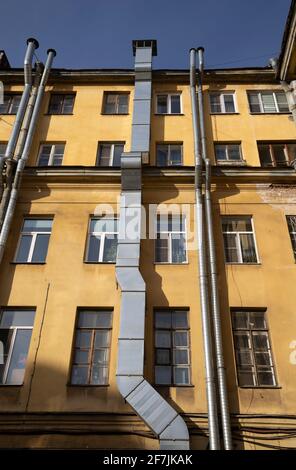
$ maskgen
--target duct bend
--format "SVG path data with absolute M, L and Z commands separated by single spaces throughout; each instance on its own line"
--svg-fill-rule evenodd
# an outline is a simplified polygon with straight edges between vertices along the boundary
M 18 161 L 14 180 L 10 198 L 1 230 L 0 237 L 0 263 L 1 263 L 3 256 L 14 213 L 21 181 L 23 169 L 24 169 L 30 152 L 31 146 L 35 131 L 45 89 L 46 82 L 48 78 L 54 57 L 56 53 L 53 49 L 49 49 L 47 58 L 38 90 L 35 105 L 32 114 L 26 139 L 21 157 Z
M 24 118 L 32 87 L 32 63 L 34 51 L 39 47 L 38 41 L 32 37 L 27 40 L 27 49 L 24 60 L 24 82 L 25 84 L 20 103 L 16 116 L 11 135 L 7 145 L 6 150 L 4 156 L 0 160 L 0 174 L 1 176 L 4 168 L 5 161 L 12 158 L 14 153 L 22 123 Z M 2 195 L 3 185 L 1 183 L 0 190 L 0 198 Z

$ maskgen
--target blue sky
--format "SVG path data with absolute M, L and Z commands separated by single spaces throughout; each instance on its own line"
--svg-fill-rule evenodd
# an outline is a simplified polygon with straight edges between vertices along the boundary
M 25 49 L 25 40 L 31 36 L 36 37 L 40 44 L 37 54 L 42 61 L 48 48 L 55 48 L 58 53 L 53 66 L 68 68 L 133 68 L 131 48 L 131 39 L 158 39 L 158 56 L 154 62 L 154 68 L 188 68 L 188 49 L 201 45 L 205 47 L 206 66 L 220 68 L 252 66 L 266 66 L 269 58 L 279 54 L 284 27 L 291 0 L 50 0 L 9 0 L 1 5 L 0 49 L 5 49 L 12 66 L 21 68 Z

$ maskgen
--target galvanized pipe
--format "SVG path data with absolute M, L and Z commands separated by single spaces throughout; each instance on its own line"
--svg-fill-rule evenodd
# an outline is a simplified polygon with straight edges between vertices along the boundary
M 17 142 L 16 150 L 12 159 L 6 160 L 6 185 L 3 191 L 2 198 L 0 204 L 0 231 L 5 217 L 7 207 L 10 197 L 15 171 L 15 167 L 18 161 L 21 157 L 22 152 L 24 147 L 29 126 L 37 95 L 38 87 L 39 86 L 42 73 L 44 67 L 41 63 L 37 63 L 36 68 L 34 82 L 22 125 Z
M 1 263 L 3 256 L 14 213 L 15 209 L 22 176 L 30 151 L 31 147 L 42 102 L 48 77 L 52 66 L 53 59 L 56 54 L 55 50 L 49 48 L 47 59 L 38 90 L 35 106 L 32 115 L 24 148 L 21 157 L 18 162 L 11 195 L 0 234 L 0 263 Z
M 208 287 L 207 262 L 206 257 L 206 243 L 204 221 L 204 213 L 202 189 L 202 156 L 200 150 L 199 138 L 198 111 L 196 93 L 196 49 L 190 49 L 190 86 L 193 124 L 195 164 L 195 184 L 196 206 L 196 231 L 198 247 L 200 299 L 201 312 L 203 335 L 203 339 L 205 362 L 205 372 L 208 415 L 210 450 L 220 450 L 216 394 L 213 357 L 212 336 L 209 308 Z
M 21 127 L 25 114 L 31 91 L 32 85 L 32 61 L 34 52 L 39 46 L 38 41 L 32 37 L 27 40 L 27 50 L 25 55 L 24 64 L 24 82 L 25 84 L 20 103 L 16 116 L 11 135 L 6 148 L 5 155 L 1 158 L 0 156 L 0 174 L 1 176 L 4 168 L 5 161 L 12 158 L 14 153 L 18 138 Z M 3 184 L 0 184 L 0 197 L 2 196 Z
M 198 92 L 199 118 L 202 156 L 206 169 L 205 202 L 207 240 L 211 288 L 212 322 L 213 326 L 216 358 L 218 385 L 220 401 L 221 416 L 223 435 L 224 446 L 225 450 L 232 450 L 232 444 L 231 427 L 228 400 L 227 387 L 222 341 L 221 321 L 219 295 L 218 288 L 218 275 L 216 259 L 216 251 L 213 227 L 211 192 L 211 166 L 210 161 L 207 156 L 206 139 L 202 82 L 203 71 L 204 67 L 203 48 L 197 49 L 199 59 Z

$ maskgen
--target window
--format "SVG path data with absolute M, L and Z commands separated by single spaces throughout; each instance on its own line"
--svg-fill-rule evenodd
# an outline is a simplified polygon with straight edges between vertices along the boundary
M 0 142 L 0 158 L 3 158 L 5 154 L 7 145 L 7 142 Z
M 24 221 L 15 259 L 15 263 L 44 263 L 46 259 L 52 226 L 52 219 L 40 219 L 26 218 Z
M 182 144 L 175 144 L 171 143 L 173 144 L 157 144 L 156 150 L 156 154 L 157 166 L 167 166 L 182 165 L 183 156 L 182 155 Z
M 109 92 L 104 94 L 104 100 L 103 113 L 106 114 L 128 114 L 129 94 L 130 93 L 118 93 L 120 94 L 113 93 L 109 93 Z
M 251 217 L 242 217 L 238 216 L 236 217 L 222 217 L 222 229 L 224 241 L 225 258 L 227 263 L 258 263 L 256 251 L 255 239 Z
M 91 218 L 89 226 L 89 230 L 87 246 L 86 262 L 93 263 L 116 263 L 118 230 L 118 219 L 111 217 L 102 217 L 100 218 Z
M 287 221 L 290 237 L 295 260 L 296 262 L 296 216 L 287 216 Z
M 236 310 L 232 312 L 232 321 L 236 361 L 238 380 L 239 386 L 256 386 L 260 387 L 269 386 L 276 386 L 276 382 L 270 343 L 267 323 L 265 316 L 265 311 L 256 310 L 254 311 Z
M 215 150 L 215 155 L 217 162 L 221 163 L 228 162 L 241 162 L 242 158 L 241 147 L 239 143 L 228 143 L 226 144 L 214 144 Z
M 187 262 L 186 237 L 186 223 L 185 216 L 181 215 L 166 215 L 157 214 L 157 231 L 155 243 L 155 259 L 157 263 L 174 263 L 178 264 Z
M 108 374 L 110 355 L 111 332 L 112 326 L 112 311 L 106 310 L 82 310 L 78 312 L 78 318 L 73 355 L 73 361 L 71 379 L 71 384 L 76 385 L 108 385 Z
M 154 312 L 155 330 L 155 383 L 159 385 L 187 385 L 191 383 L 190 358 L 189 330 L 188 311 L 184 310 L 160 310 Z
M 121 165 L 121 154 L 123 153 L 124 149 L 124 143 L 120 142 L 116 143 L 109 143 L 99 144 L 98 151 L 97 164 L 100 166 L 109 166 L 120 167 Z
M 248 96 L 250 111 L 252 113 L 289 113 L 289 108 L 285 93 L 282 91 L 256 91 L 254 92 L 248 92 Z
M 235 101 L 234 96 L 234 92 L 225 92 L 221 93 L 217 92 L 210 92 L 210 107 L 211 113 L 216 114 L 220 114 L 235 113 L 236 111 Z
M 75 94 L 51 94 L 50 99 L 48 111 L 48 114 L 72 114 L 74 105 L 75 98 Z
M 4 309 L 0 311 L 0 345 L 3 352 L 3 359 L 0 363 L 0 383 L 3 385 L 22 385 L 24 377 L 25 369 L 32 332 L 35 314 L 35 310 L 23 309 Z
M 4 96 L 4 100 L 3 104 L 0 104 L 0 114 L 11 114 L 13 115 L 17 113 L 20 104 L 21 98 L 21 94 L 5 94 Z
M 65 146 L 65 144 L 56 143 L 54 144 L 41 144 L 38 159 L 38 166 L 61 166 L 62 164 Z
M 156 104 L 157 114 L 181 114 L 181 95 L 177 93 L 172 93 L 174 94 L 168 93 L 170 94 L 160 94 L 156 96 Z
M 285 167 L 290 166 L 292 162 L 296 159 L 296 143 L 258 143 L 258 148 L 261 166 L 266 167 Z

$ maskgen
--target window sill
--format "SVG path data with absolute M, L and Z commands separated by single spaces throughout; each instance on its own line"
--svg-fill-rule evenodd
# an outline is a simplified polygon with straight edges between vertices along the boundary
M 131 114 L 129 113 L 102 113 L 104 112 L 100 113 L 101 115 L 106 116 L 127 116 Z
M 247 162 L 244 160 L 231 161 L 227 160 L 217 160 L 216 163 L 217 165 L 226 166 L 247 166 Z
M 12 265 L 44 265 L 47 263 L 45 262 L 17 262 L 13 261 L 9 263 Z
M 176 263 L 162 262 L 155 262 L 152 264 L 157 265 L 167 265 L 171 266 L 169 265 L 176 266 L 189 265 L 189 262 L 180 263 Z
M 219 115 L 217 116 L 222 115 L 222 116 L 229 115 L 237 115 L 241 114 L 238 112 L 224 113 L 220 113 L 210 112 L 210 115 L 216 115 L 214 116 Z
M 177 385 L 167 384 L 169 385 L 161 384 L 154 384 L 156 383 L 150 385 L 154 386 L 152 387 L 159 388 L 193 388 L 196 386 L 191 384 L 181 385 L 182 384 Z
M 282 387 L 280 386 L 239 386 L 238 384 L 238 388 L 245 389 L 272 389 L 270 390 L 275 389 L 282 389 Z
M 112 262 L 95 262 L 87 261 L 83 261 L 84 264 L 97 265 L 115 265 L 116 263 L 116 261 Z
M 108 387 L 111 385 L 109 384 L 100 385 L 90 384 L 75 384 L 67 383 L 67 387 L 82 388 L 103 388 Z
M 228 266 L 240 266 L 247 265 L 256 266 L 260 266 L 263 264 L 261 263 L 254 263 L 256 262 L 250 263 L 234 263 L 226 262 L 224 263 Z
M 154 113 L 155 116 L 183 116 L 186 114 L 182 113 Z
M 17 113 L 0 113 L 0 116 L 16 116 Z
M 73 113 L 44 113 L 44 116 L 72 116 L 75 114 Z
M 275 113 L 269 112 L 251 112 L 248 114 L 253 115 L 276 115 L 274 116 L 279 115 L 290 115 L 293 113 L 289 112 L 273 112 Z
M 25 384 L 23 383 L 21 384 L 0 384 L 0 387 L 14 387 L 12 388 L 21 387 Z

